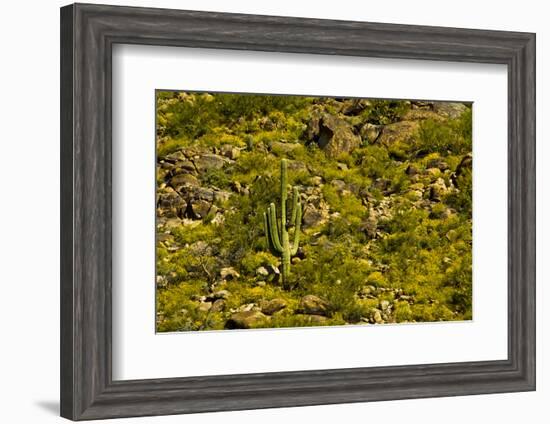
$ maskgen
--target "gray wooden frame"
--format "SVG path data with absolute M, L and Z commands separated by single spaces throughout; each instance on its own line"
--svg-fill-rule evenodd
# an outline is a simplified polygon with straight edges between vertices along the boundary
M 61 381 L 61 416 L 75 420 L 279 407 L 535 390 L 535 34 L 508 32 L 231 14 L 76 4 L 61 8 Z M 111 52 L 114 43 L 232 49 L 506 64 L 508 68 L 509 106 L 508 146 L 508 360 L 271 373 L 124 381 L 113 381 L 111 377 L 111 152 Z

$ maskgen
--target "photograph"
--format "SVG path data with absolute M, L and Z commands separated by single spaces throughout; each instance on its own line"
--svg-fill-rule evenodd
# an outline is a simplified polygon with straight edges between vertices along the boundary
M 411 99 L 390 99 L 192 91 L 159 88 L 155 93 L 156 145 L 156 282 L 156 333 L 269 328 L 420 323 L 472 320 L 472 102 L 451 102 Z

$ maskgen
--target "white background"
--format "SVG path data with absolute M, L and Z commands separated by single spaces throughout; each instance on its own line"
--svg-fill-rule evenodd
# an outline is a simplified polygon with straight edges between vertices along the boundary
M 471 64 L 254 52 L 127 46 L 116 46 L 113 57 L 113 216 L 113 379 L 131 379 L 391 365 L 507 359 L 507 74 L 505 65 Z M 473 140 L 474 167 L 473 252 L 474 321 L 463 322 L 329 328 L 316 328 L 155 334 L 153 329 L 155 309 L 154 193 L 155 189 L 154 88 L 176 88 L 194 90 L 310 94 L 340 96 L 421 98 L 439 100 L 468 100 L 474 103 Z
M 58 7 L 64 3 L 53 1 L 28 1 L 4 5 L 2 13 L 2 61 L 1 74 L 2 140 L 0 153 L 3 197 L 0 225 L 1 254 L 0 281 L 2 288 L 0 307 L 2 336 L 0 359 L 1 421 L 15 423 L 35 423 L 62 422 L 57 416 L 59 386 L 58 382 L 59 236 L 59 160 L 59 102 Z M 285 409 L 208 414 L 181 417 L 143 418 L 139 422 L 167 422 L 212 423 L 222 420 L 229 423 L 306 422 L 328 423 L 357 420 L 369 422 L 446 423 L 478 422 L 488 420 L 501 423 L 544 422 L 548 421 L 547 401 L 550 395 L 546 346 L 550 336 L 546 329 L 550 316 L 542 307 L 545 291 L 543 284 L 549 274 L 549 264 L 545 257 L 550 235 L 542 220 L 550 205 L 550 195 L 545 188 L 550 176 L 549 166 L 541 166 L 550 159 L 549 148 L 544 146 L 543 118 L 550 98 L 550 92 L 543 80 L 550 51 L 547 44 L 550 31 L 547 26 L 549 15 L 543 2 L 535 0 L 487 2 L 464 0 L 457 2 L 395 0 L 391 2 L 358 2 L 353 0 L 302 2 L 287 0 L 263 3 L 243 0 L 161 1 L 129 1 L 113 3 L 124 4 L 294 16 L 528 31 L 537 32 L 538 182 L 538 292 L 538 391 L 534 393 L 492 395 Z

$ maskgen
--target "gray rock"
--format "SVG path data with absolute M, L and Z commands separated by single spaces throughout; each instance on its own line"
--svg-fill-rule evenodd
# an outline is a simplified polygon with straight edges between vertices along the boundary
M 367 123 L 361 127 L 360 131 L 360 135 L 363 140 L 364 141 L 370 144 L 371 144 L 375 143 L 381 132 L 383 127 L 369 123 Z
M 226 157 L 214 154 L 204 154 L 194 161 L 195 165 L 200 172 L 203 172 L 212 169 L 221 169 L 227 163 L 232 162 Z
M 400 121 L 384 126 L 383 129 L 376 142 L 385 146 L 389 146 L 397 142 L 403 142 L 407 143 L 411 141 L 415 135 L 419 127 L 419 123 L 416 121 Z
M 387 300 L 382 300 L 380 303 L 380 309 L 383 311 L 387 311 L 390 306 L 390 302 Z
M 298 309 L 300 313 L 316 315 L 328 315 L 329 313 L 330 304 L 326 300 L 322 299 L 317 296 L 313 295 L 305 295 L 301 300 Z
M 198 179 L 194 176 L 190 174 L 184 173 L 176 175 L 175 176 L 171 178 L 170 183 L 173 187 L 177 188 L 182 186 L 195 187 L 196 187 L 200 186 L 200 183 Z
M 265 323 L 269 318 L 261 312 L 257 311 L 249 310 L 251 311 L 245 311 L 233 313 L 230 318 L 226 323 L 225 327 L 228 329 L 247 329 L 254 328 L 260 326 Z
M 461 103 L 441 102 L 435 102 L 433 106 L 434 111 L 439 114 L 450 118 L 455 119 L 461 116 L 468 109 L 465 105 Z
M 227 280 L 227 281 L 236 279 L 240 277 L 240 274 L 232 267 L 225 267 L 220 270 L 220 276 L 223 280 Z
M 221 146 L 220 151 L 223 156 L 230 159 L 234 160 L 240 156 L 240 149 L 232 145 L 228 144 L 225 144 Z
M 361 145 L 361 138 L 353 132 L 353 127 L 347 121 L 336 116 L 325 113 L 319 117 L 315 116 L 310 122 L 308 129 L 308 134 L 313 141 L 330 157 L 335 157 L 343 153 L 350 153 Z
M 260 277 L 267 277 L 269 274 L 269 272 L 265 267 L 261 266 L 256 269 L 256 275 Z
M 381 324 L 385 321 L 383 321 L 381 311 L 377 309 L 374 309 L 371 317 L 372 321 L 377 324 Z
M 264 301 L 260 303 L 261 311 L 263 313 L 267 315 L 272 315 L 277 312 L 285 308 L 286 308 L 287 304 L 285 300 L 278 298 L 276 298 L 269 301 Z
M 210 310 L 212 311 L 210 312 L 220 312 L 224 310 L 226 306 L 226 304 L 225 300 L 221 299 L 216 299 L 218 300 L 214 301 Z

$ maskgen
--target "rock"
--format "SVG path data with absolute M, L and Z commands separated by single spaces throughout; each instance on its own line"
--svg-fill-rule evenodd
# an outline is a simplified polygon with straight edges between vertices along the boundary
M 390 306 L 390 302 L 387 300 L 382 300 L 380 303 L 380 308 L 382 311 L 386 311 L 388 310 Z
M 338 162 L 337 165 L 338 170 L 345 171 L 349 170 L 348 166 L 346 165 L 348 164 Z
M 259 280 L 261 281 L 256 281 L 255 284 L 256 286 L 261 287 L 265 287 L 267 283 L 265 282 L 267 281 Z
M 302 222 L 304 228 L 307 228 L 323 224 L 328 220 L 328 213 L 325 213 L 321 210 L 317 209 L 313 206 L 308 204 L 305 208 L 303 214 Z
M 460 163 L 457 167 L 455 171 L 455 173 L 457 177 L 465 173 L 466 169 L 467 170 L 471 171 L 472 169 L 473 159 L 472 154 L 467 154 L 467 155 L 463 157 Z
M 198 241 L 193 243 L 189 246 L 189 250 L 192 255 L 197 256 L 208 256 L 212 254 L 212 249 L 210 245 L 206 242 L 201 240 Z
M 433 201 L 437 201 L 437 202 L 441 201 L 442 197 L 448 190 L 444 181 L 442 178 L 438 178 L 434 183 L 429 186 L 430 190 L 429 198 Z
M 161 275 L 157 275 L 156 278 L 156 286 L 162 288 L 166 287 L 168 284 L 167 278 L 165 276 Z
M 328 319 L 326 316 L 321 315 L 311 314 L 312 315 L 307 315 L 309 323 L 315 325 L 325 324 Z
M 468 108 L 468 107 L 461 103 L 441 102 L 435 102 L 433 106 L 434 111 L 438 114 L 453 119 L 460 117 Z
M 359 136 L 354 133 L 353 128 L 348 122 L 343 119 L 336 116 L 325 113 L 319 118 L 314 117 L 310 123 L 308 134 L 312 140 L 322 149 L 324 150 L 328 157 L 335 157 L 343 153 L 350 153 L 362 144 Z
M 231 315 L 230 319 L 226 322 L 225 327 L 228 329 L 248 329 L 257 327 L 263 324 L 267 321 L 268 317 L 261 312 L 260 311 L 245 311 L 234 313 Z
M 344 101 L 340 110 L 341 114 L 353 116 L 357 115 L 366 108 L 371 105 L 371 101 L 367 99 L 349 99 Z
M 173 187 L 177 189 L 182 186 L 192 187 L 196 187 L 200 186 L 200 183 L 198 179 L 194 176 L 190 174 L 184 173 L 176 175 L 175 176 L 171 178 L 170 183 Z
M 310 182 L 310 183 L 315 186 L 319 186 L 323 184 L 323 178 L 319 176 L 318 176 L 311 177 Z
M 374 309 L 371 316 L 372 321 L 377 324 L 381 324 L 385 321 L 383 321 L 381 311 L 377 309 Z
M 277 312 L 285 308 L 286 308 L 287 304 L 285 300 L 278 298 L 276 298 L 269 301 L 264 301 L 260 303 L 261 311 L 263 313 L 267 315 L 272 315 Z
M 301 300 L 298 309 L 300 313 L 316 315 L 328 315 L 329 313 L 330 304 L 326 301 L 314 295 L 305 295 Z
M 227 299 L 231 294 L 232 293 L 227 290 L 220 290 L 214 293 L 208 298 L 212 300 Z
M 359 229 L 363 232 L 370 238 L 375 238 L 377 234 L 378 223 L 377 219 L 373 217 L 370 217 L 363 221 L 360 226 Z
M 428 176 L 432 179 L 439 177 L 441 175 L 441 171 L 439 168 L 433 167 L 435 168 L 428 168 L 422 173 L 427 176 Z
M 406 170 L 405 173 L 410 176 L 411 176 L 419 174 L 419 169 L 413 165 L 409 165 Z
M 168 218 L 175 218 L 181 215 L 182 210 L 186 210 L 187 204 L 181 196 L 170 187 L 167 187 L 159 193 L 157 203 L 157 212 L 158 216 L 164 216 Z
M 440 122 L 445 120 L 445 118 L 433 111 L 428 109 L 418 108 L 412 108 L 403 116 L 403 120 L 410 121 L 420 121 L 424 120 L 429 119 Z
M 212 169 L 221 169 L 227 163 L 232 162 L 226 157 L 214 154 L 202 154 L 199 158 L 195 160 L 195 164 L 198 170 L 202 172 Z
M 183 159 L 185 160 L 180 160 L 176 162 L 173 166 L 171 171 L 173 175 L 176 175 L 185 173 L 189 173 L 193 174 L 196 173 L 196 169 L 194 164 L 191 160 Z
M 206 312 L 210 311 L 211 307 L 212 307 L 212 303 L 210 302 L 203 302 L 199 304 L 198 309 L 198 310 L 202 312 Z
M 340 191 L 344 190 L 346 188 L 346 184 L 343 180 L 335 179 L 331 181 L 331 185 Z
M 212 311 L 210 312 L 220 312 L 224 310 L 226 306 L 226 304 L 225 300 L 221 299 L 216 299 L 218 300 L 214 301 L 210 310 Z
M 450 169 L 449 165 L 441 158 L 433 158 L 428 161 L 426 165 L 426 168 L 437 168 L 441 171 L 444 171 Z
M 232 145 L 228 144 L 223 144 L 220 149 L 220 153 L 225 157 L 234 160 L 240 156 L 240 149 Z
M 411 141 L 415 135 L 419 127 L 419 123 L 415 121 L 400 121 L 384 126 L 382 132 L 379 136 L 377 140 L 377 144 L 381 144 L 388 147 L 396 142 L 402 142 L 407 143 Z
M 366 142 L 369 144 L 374 144 L 377 140 L 382 131 L 383 126 L 376 125 L 369 123 L 367 123 L 361 127 L 360 131 L 360 135 L 364 142 Z
M 261 266 L 256 269 L 256 275 L 260 277 L 267 277 L 269 274 L 269 272 L 265 267 Z
M 200 199 L 192 202 L 193 203 L 188 203 L 187 207 L 184 213 L 184 217 L 189 219 L 198 220 L 206 217 L 211 208 L 212 205 L 213 204 L 205 200 Z
M 220 270 L 220 276 L 223 280 L 227 280 L 227 281 L 236 279 L 240 277 L 240 274 L 232 267 L 225 267 Z

